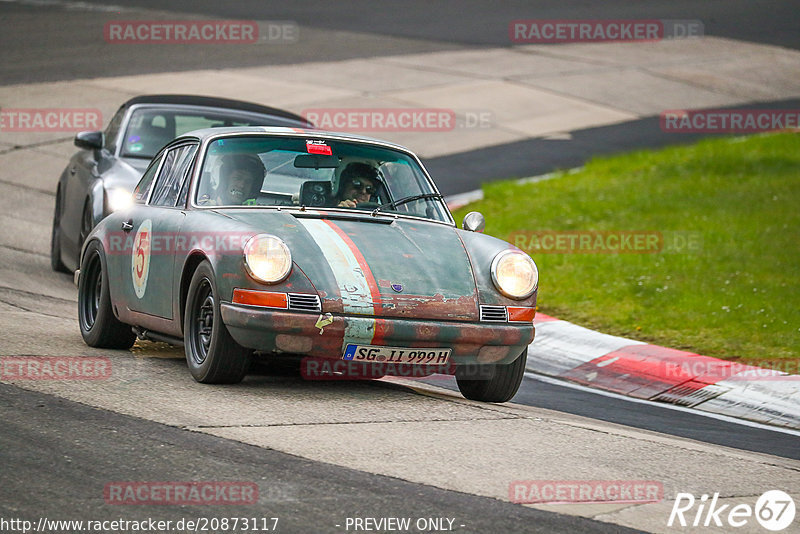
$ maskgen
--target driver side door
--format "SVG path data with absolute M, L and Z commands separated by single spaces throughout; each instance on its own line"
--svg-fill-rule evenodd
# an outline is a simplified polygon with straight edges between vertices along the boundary
M 164 153 L 158 169 L 150 184 L 145 184 L 146 192 L 138 187 L 135 193 L 137 203 L 123 219 L 122 230 L 127 234 L 128 252 L 118 272 L 123 272 L 123 282 L 125 297 L 129 310 L 157 318 L 171 321 L 173 317 L 173 271 L 176 252 L 177 239 L 185 217 L 185 210 L 178 203 L 180 192 L 188 175 L 198 147 L 197 142 L 187 142 L 170 147 Z

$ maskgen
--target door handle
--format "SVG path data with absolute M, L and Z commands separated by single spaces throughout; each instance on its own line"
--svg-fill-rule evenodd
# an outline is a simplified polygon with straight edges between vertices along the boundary
M 124 221 L 121 226 L 122 230 L 127 233 L 128 232 L 130 232 L 133 228 L 133 223 L 132 219 L 127 220 L 129 221 Z

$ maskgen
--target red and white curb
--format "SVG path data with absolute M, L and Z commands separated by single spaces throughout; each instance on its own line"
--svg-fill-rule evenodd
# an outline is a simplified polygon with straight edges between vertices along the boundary
M 800 430 L 800 376 L 736 363 L 605 334 L 538 313 L 535 320 L 536 338 L 529 347 L 527 369 L 533 372 L 640 399 L 675 404 L 702 411 Z

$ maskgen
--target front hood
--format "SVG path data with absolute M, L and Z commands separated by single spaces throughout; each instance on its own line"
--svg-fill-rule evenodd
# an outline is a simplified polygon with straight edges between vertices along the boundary
M 346 218 L 326 219 L 296 213 L 241 210 L 226 210 L 225 214 L 262 232 L 272 233 L 284 239 L 292 252 L 294 262 L 314 284 L 323 301 L 323 312 L 443 320 L 478 320 L 476 287 L 469 259 L 454 227 L 422 221 L 394 220 L 390 223 Z
M 152 160 L 147 158 L 123 157 L 119 160 L 135 169 L 139 174 L 141 176 L 147 168 Z
M 100 169 L 106 189 L 112 189 L 117 188 L 132 192 L 149 164 L 151 160 L 138 158 L 117 158 L 110 161 L 111 165 L 106 169 Z

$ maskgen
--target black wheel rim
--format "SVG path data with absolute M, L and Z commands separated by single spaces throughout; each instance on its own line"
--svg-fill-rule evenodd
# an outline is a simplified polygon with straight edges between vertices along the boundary
M 203 363 L 207 358 L 210 348 L 212 340 L 214 319 L 215 319 L 215 306 L 213 291 L 209 280 L 205 277 L 200 283 L 195 294 L 192 317 L 191 335 L 192 351 L 193 358 L 198 365 Z
M 98 254 L 94 253 L 88 261 L 85 272 L 82 272 L 83 279 L 83 283 L 81 287 L 81 316 L 82 324 L 85 330 L 90 330 L 95 324 L 100 306 L 102 289 L 102 271 L 100 259 Z

